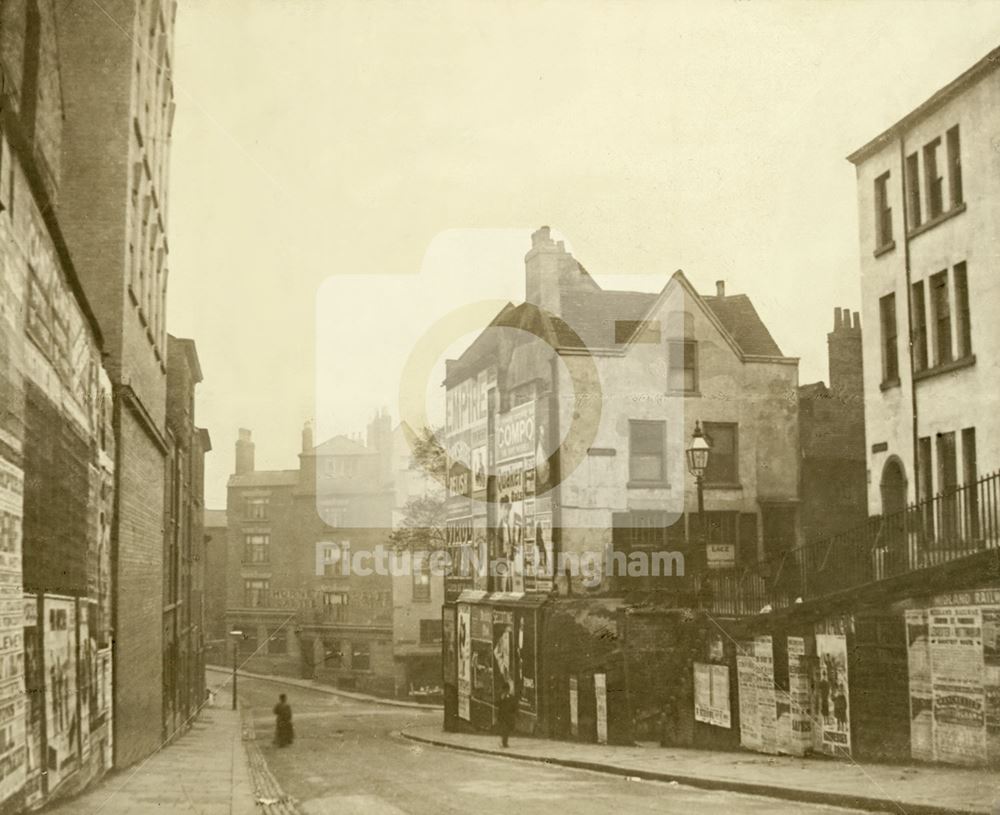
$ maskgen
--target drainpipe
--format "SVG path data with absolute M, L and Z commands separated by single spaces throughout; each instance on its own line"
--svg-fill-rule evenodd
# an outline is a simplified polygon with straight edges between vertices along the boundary
M 902 197 L 904 265 L 905 271 L 907 318 L 908 357 L 909 361 L 912 423 L 911 434 L 913 471 L 912 478 L 914 489 L 914 502 L 919 500 L 918 490 L 919 484 L 918 474 L 919 470 L 918 459 L 919 442 L 918 421 L 918 407 L 915 376 L 916 370 L 913 322 L 912 280 L 908 215 L 908 204 L 905 145 L 903 131 L 899 135 L 900 170 Z M 881 514 L 885 514 L 885 506 Z

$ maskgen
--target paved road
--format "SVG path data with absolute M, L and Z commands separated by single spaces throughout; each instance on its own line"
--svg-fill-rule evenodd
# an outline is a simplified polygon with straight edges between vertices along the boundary
M 841 813 L 848 810 L 650 782 L 632 782 L 619 777 L 421 746 L 395 736 L 406 725 L 438 721 L 440 713 L 373 705 L 267 681 L 240 679 L 240 701 L 252 711 L 259 743 L 270 768 L 286 792 L 297 798 L 308 815 L 401 815 L 464 815 L 473 812 L 489 815 L 573 813 L 692 813 L 761 813 Z M 286 691 L 294 712 L 296 740 L 292 748 L 273 748 L 273 706 L 280 691 Z

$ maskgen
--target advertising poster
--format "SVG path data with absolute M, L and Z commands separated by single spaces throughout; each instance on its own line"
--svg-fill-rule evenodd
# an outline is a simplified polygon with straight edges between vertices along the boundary
M 76 713 L 76 616 L 75 601 L 71 599 L 45 596 L 44 604 L 43 643 L 44 647 L 48 784 L 50 790 L 54 789 L 64 777 L 75 770 L 78 762 L 77 747 L 77 733 L 79 725 Z
M 818 714 L 821 728 L 820 745 L 822 751 L 831 755 L 850 755 L 851 747 L 849 713 L 849 685 L 847 663 L 847 642 L 845 634 L 834 633 L 818 634 L 816 640 L 818 667 L 818 680 L 816 686 L 819 708 Z
M 514 668 L 514 613 L 510 611 L 495 609 L 493 613 L 493 672 L 495 683 L 495 692 L 498 694 L 504 685 L 513 690 Z
M 38 625 L 38 607 L 35 595 L 24 595 L 24 652 L 25 688 L 27 692 L 25 761 L 26 775 L 25 781 L 26 803 L 30 805 L 42 799 L 42 774 L 45 768 L 42 752 L 42 730 L 45 713 L 44 705 L 41 631 Z
M 516 646 L 515 663 L 519 703 L 520 710 L 534 716 L 537 711 L 537 670 L 535 626 L 535 616 L 533 612 L 518 611 L 516 615 L 516 629 L 515 642 Z
M 570 734 L 575 737 L 579 735 L 579 701 L 578 680 L 575 676 L 569 678 Z
M 451 559 L 450 566 L 445 578 L 445 600 L 454 601 L 464 589 L 472 586 L 472 564 L 471 552 L 473 533 L 473 520 L 471 516 L 456 516 L 449 500 L 449 516 L 445 523 L 445 542 L 448 553 Z
M 932 682 L 934 751 L 936 760 L 949 763 L 972 765 L 984 763 L 987 755 L 985 710 L 983 628 L 981 607 L 938 607 L 929 611 L 929 644 Z
M 754 639 L 754 665 L 756 689 L 758 724 L 761 742 L 760 751 L 767 753 L 778 753 L 777 704 L 774 681 L 773 648 L 771 636 L 759 636 Z
M 110 768 L 113 762 L 113 729 L 111 701 L 113 684 L 112 683 L 113 678 L 112 673 L 113 668 L 111 647 L 101 650 L 99 657 L 101 676 L 101 684 L 100 703 L 105 715 L 105 719 L 108 723 L 104 744 L 104 766 Z
M 525 592 L 525 529 L 526 522 L 525 501 L 529 494 L 534 496 L 536 475 L 534 469 L 535 438 L 535 402 L 525 402 L 496 417 L 494 441 L 497 477 L 497 494 L 496 537 L 499 557 L 508 564 L 509 574 L 499 581 L 499 591 Z
M 494 701 L 493 644 L 492 619 L 491 608 L 483 606 L 471 606 L 471 610 L 472 699 L 492 706 Z
M 6 800 L 24 785 L 26 774 L 25 720 L 27 712 L 25 694 L 24 660 L 25 640 L 25 602 L 21 587 L 22 580 L 21 553 L 23 506 L 23 472 L 5 460 L 0 458 L 0 681 L 0 698 L 7 700 L 0 707 L 0 801 Z
M 916 609 L 905 610 L 905 620 L 908 647 L 907 656 L 908 660 L 911 748 L 911 755 L 915 760 L 934 761 L 933 711 L 928 618 L 928 610 Z
M 524 502 L 523 464 L 520 460 L 497 465 L 497 532 L 498 556 L 506 566 L 506 574 L 502 575 L 497 585 L 498 591 L 515 592 L 523 592 L 523 570 L 519 567 L 523 562 Z
M 444 685 L 457 686 L 458 670 L 458 664 L 456 630 L 456 616 L 454 608 L 444 607 L 442 611 L 442 661 L 443 665 L 442 680 Z
M 727 728 L 731 727 L 729 672 L 729 666 L 694 662 L 695 720 L 715 726 Z
M 984 667 L 984 694 L 988 760 L 992 763 L 1000 762 L 1000 606 L 982 607 L 982 624 Z
M 788 637 L 787 644 L 789 683 L 789 697 L 791 724 L 790 740 L 786 747 L 787 752 L 796 755 L 804 755 L 811 749 L 813 742 L 810 685 L 810 673 L 804 637 Z
M 536 499 L 534 520 L 535 532 L 532 544 L 534 548 L 535 580 L 535 591 L 546 593 L 552 591 L 554 580 L 554 557 L 553 548 L 551 503 L 549 499 Z
M 757 695 L 756 670 L 756 663 L 751 643 L 741 643 L 738 648 L 737 661 L 737 673 L 741 739 L 741 745 L 748 749 L 757 751 L 761 750 L 762 742 L 757 711 L 758 706 Z
M 469 605 L 459 605 L 457 613 L 457 673 L 459 717 L 467 721 L 470 721 L 471 680 L 472 676 L 471 661 L 471 611 Z
M 607 696 L 606 675 L 602 673 L 594 674 L 595 699 L 596 703 L 596 731 L 598 744 L 607 744 L 608 733 L 607 730 Z
M 79 747 L 81 764 L 89 759 L 91 746 L 90 741 L 91 720 L 90 709 L 92 686 L 94 678 L 96 651 L 96 643 L 92 643 L 89 634 L 88 615 L 86 601 L 83 601 L 76 611 L 79 617 L 78 632 L 78 680 L 79 684 L 78 701 L 79 705 L 80 737 Z

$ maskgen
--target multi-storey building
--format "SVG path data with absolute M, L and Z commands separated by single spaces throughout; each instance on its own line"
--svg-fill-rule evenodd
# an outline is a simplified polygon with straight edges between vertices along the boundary
M 195 425 L 195 387 L 203 378 L 194 341 L 168 335 L 167 430 L 169 451 L 165 514 L 166 530 L 163 552 L 164 595 L 163 600 L 163 736 L 169 738 L 185 726 L 197 712 L 205 696 L 204 665 L 205 625 L 203 599 L 204 595 L 205 539 L 203 528 L 204 504 L 204 456 L 212 449 L 208 431 Z
M 1000 399 L 994 386 L 1000 366 L 1000 342 L 990 320 L 1000 294 L 994 271 L 1000 258 L 1000 183 L 996 171 L 1000 158 L 993 137 L 1000 83 L 1000 52 L 994 51 L 882 134 L 849 156 L 857 171 L 864 321 L 879 330 L 866 333 L 865 350 L 866 423 L 869 445 L 869 506 L 874 513 L 891 513 L 916 500 L 922 500 L 971 482 L 1000 466 Z
M 849 157 L 857 172 L 863 318 L 869 327 L 864 338 L 864 377 L 869 509 L 874 517 L 865 528 L 823 551 L 821 561 L 805 552 L 806 579 L 819 586 L 813 566 L 827 563 L 828 587 L 855 589 L 856 605 L 870 604 L 864 616 L 855 612 L 849 646 L 866 657 L 855 662 L 860 683 L 871 681 L 874 692 L 860 696 L 856 714 L 869 728 L 859 727 L 853 744 L 893 756 L 967 764 L 1000 764 L 1000 663 L 996 660 L 1000 614 L 1000 531 L 996 513 L 1000 502 L 1000 399 L 996 386 L 1000 365 L 1000 337 L 992 325 L 994 306 L 1000 306 L 1000 156 L 995 135 L 1000 124 L 1000 49 L 996 49 Z M 960 707 L 963 727 L 955 728 Z
M 168 271 L 167 216 L 168 157 L 173 110 L 172 43 L 176 1 L 114 0 L 97 4 L 58 0 L 60 19 L 58 31 L 62 59 L 61 92 L 66 111 L 60 161 L 65 180 L 56 205 L 82 283 L 104 334 L 108 369 L 114 386 L 117 495 L 113 536 L 115 574 L 115 762 L 122 767 L 144 758 L 159 746 L 162 733 L 149 723 L 164 721 L 163 696 L 148 691 L 163 686 L 163 564 L 165 474 L 169 450 L 166 435 L 166 377 L 168 353 L 165 314 Z M 50 99 L 59 98 L 60 90 L 54 85 Z
M 250 430 L 241 430 L 236 447 L 236 470 L 229 480 L 227 509 L 228 535 L 226 623 L 227 632 L 238 631 L 239 660 L 255 669 L 315 677 L 342 686 L 391 696 L 396 688 L 392 649 L 392 580 L 387 571 L 363 574 L 373 566 L 367 555 L 388 546 L 393 497 L 390 479 L 391 427 L 388 415 L 376 417 L 369 427 L 367 442 L 339 435 L 315 446 L 311 427 L 304 428 L 297 470 L 256 471 Z M 362 562 L 355 555 L 364 559 L 361 572 L 351 566 Z
M 112 385 L 102 365 L 104 335 L 68 249 L 55 204 L 67 187 L 62 152 L 65 121 L 61 53 L 54 3 L 9 2 L 0 7 L 0 293 L 0 604 L 3 630 L 0 666 L 0 812 L 18 812 L 79 790 L 110 767 L 113 736 L 111 695 L 113 630 L 110 529 L 115 503 L 115 444 L 112 429 Z M 92 73 L 86 80 L 103 89 L 101 76 Z
M 535 233 L 526 260 L 526 303 L 507 307 L 447 371 L 448 539 L 455 563 L 481 552 L 501 567 L 469 574 L 457 570 L 446 582 L 445 645 L 446 712 L 450 723 L 491 724 L 498 683 L 512 682 L 520 700 L 522 727 L 556 734 L 578 732 L 577 712 L 565 717 L 575 698 L 590 711 L 587 728 L 602 738 L 631 739 L 631 721 L 643 703 L 638 690 L 683 682 L 686 676 L 638 678 L 653 665 L 647 659 L 627 667 L 623 613 L 643 597 L 667 608 L 693 605 L 710 586 L 697 578 L 707 573 L 734 575 L 738 566 L 776 558 L 798 545 L 799 449 L 797 360 L 781 353 L 747 296 L 727 294 L 721 281 L 712 297 L 698 294 L 681 271 L 674 274 L 658 294 L 604 290 L 544 227 Z M 698 431 L 704 434 L 713 451 L 703 478 L 703 511 L 695 478 L 688 474 L 685 451 Z M 606 698 L 605 733 L 593 715 Z

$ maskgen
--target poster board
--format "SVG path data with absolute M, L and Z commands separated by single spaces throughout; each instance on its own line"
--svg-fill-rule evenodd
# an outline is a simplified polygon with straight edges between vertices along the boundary
M 787 752 L 793 755 L 804 755 L 811 750 L 813 742 L 813 726 L 811 713 L 810 672 L 804 637 L 787 637 L 787 644 L 791 729 L 789 741 L 785 746 Z
M 973 766 L 985 763 L 987 754 L 986 733 L 982 609 L 978 607 L 953 607 L 932 607 L 929 612 L 928 633 L 931 669 L 934 759 L 938 761 Z
M 470 710 L 472 672 L 471 663 L 472 656 L 471 633 L 471 609 L 467 604 L 458 605 L 457 614 L 457 675 L 458 697 L 458 716 L 465 721 L 471 721 Z
M 819 747 L 822 752 L 836 756 L 851 756 L 849 685 L 846 633 L 816 633 L 816 643 L 819 677 L 816 687 L 819 706 Z
M 695 698 L 695 720 L 719 727 L 731 728 L 730 690 L 729 668 L 725 665 L 702 663 L 693 663 Z
M 600 673 L 596 673 L 594 677 L 595 698 L 596 706 L 596 735 L 598 744 L 607 744 L 608 738 L 607 705 L 607 693 L 606 674 Z
M 570 730 L 571 736 L 576 737 L 579 735 L 579 697 L 578 678 L 574 676 L 569 678 L 569 704 Z
M 907 634 L 911 755 L 914 759 L 929 762 L 934 760 L 933 711 L 928 619 L 928 611 L 924 609 L 907 609 L 903 615 Z

